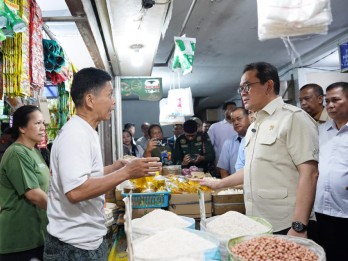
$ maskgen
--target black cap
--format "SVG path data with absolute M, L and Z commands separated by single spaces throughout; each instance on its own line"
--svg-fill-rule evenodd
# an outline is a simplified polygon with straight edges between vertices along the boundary
M 196 121 L 192 120 L 188 120 L 184 122 L 183 126 L 184 132 L 191 134 L 191 133 L 195 133 L 197 130 L 197 125 Z

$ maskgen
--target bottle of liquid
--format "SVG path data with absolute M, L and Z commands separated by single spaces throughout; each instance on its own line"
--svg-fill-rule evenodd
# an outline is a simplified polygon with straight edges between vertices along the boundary
M 168 154 L 167 150 L 163 150 L 162 152 L 161 150 L 161 161 L 163 165 L 168 165 Z

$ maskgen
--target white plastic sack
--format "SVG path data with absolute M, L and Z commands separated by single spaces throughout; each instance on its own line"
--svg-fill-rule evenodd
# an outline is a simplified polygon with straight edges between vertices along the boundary
M 159 229 L 148 227 L 142 227 L 134 226 L 132 231 L 133 231 L 132 237 L 134 241 L 135 240 L 145 237 L 153 235 L 161 231 L 166 230 L 164 229 Z M 184 216 L 180 216 L 180 218 L 181 218 L 189 223 L 189 226 L 188 226 L 184 228 L 191 229 L 195 229 L 195 220 L 192 218 Z
M 207 224 L 220 217 L 218 216 L 213 216 L 215 217 L 208 218 L 207 217 L 206 222 L 200 222 L 200 230 L 205 232 L 218 240 L 219 240 L 220 244 L 219 247 L 221 256 L 221 260 L 228 260 L 229 253 L 226 247 L 228 242 L 231 238 L 231 236 L 218 234 L 207 230 Z M 268 222 L 261 218 L 253 217 L 249 217 L 256 221 L 264 225 L 269 229 L 267 233 L 272 233 L 272 226 Z
M 185 118 L 182 116 L 176 116 L 171 114 L 168 105 L 168 99 L 166 98 L 164 98 L 160 100 L 159 105 L 159 112 L 160 110 L 159 118 L 159 122 L 161 126 L 175 124 L 182 124 L 185 122 Z
M 177 116 L 175 117 L 182 116 L 193 116 L 194 114 L 193 108 L 192 93 L 190 87 L 186 88 L 172 89 L 168 91 L 168 107 L 170 115 Z
M 273 38 L 277 38 L 289 36 L 295 36 L 309 34 L 327 34 L 328 26 L 332 21 L 332 17 L 330 5 L 330 0 L 303 0 L 299 1 L 289 0 L 257 0 L 258 8 L 258 32 L 259 40 L 264 40 Z
M 173 229 L 167 229 L 156 234 L 145 238 L 145 237 L 134 241 L 133 245 L 135 252 L 134 256 L 136 261 L 177 261 L 182 260 L 189 261 L 193 260 L 198 261 L 215 261 L 222 260 L 219 249 L 219 241 L 207 233 L 191 229 L 183 229 L 181 230 L 186 231 L 200 237 L 201 239 L 209 241 L 213 246 L 212 248 L 209 248 L 203 251 L 198 252 L 191 249 L 193 243 L 194 245 L 196 241 L 188 241 L 187 243 L 187 238 L 183 237 L 181 241 L 173 240 L 172 236 Z M 154 241 L 154 239 L 158 240 L 158 245 L 165 245 L 163 248 L 163 246 L 155 248 L 155 247 L 148 248 L 147 255 L 140 255 L 138 251 L 139 245 L 143 244 L 147 240 Z M 166 251 L 173 248 L 173 246 L 179 250 L 173 255 L 164 257 L 160 257 L 157 249 L 159 248 Z M 158 257 L 153 257 L 153 253 L 154 254 L 158 255 Z M 177 231 L 182 229 L 175 229 L 177 233 Z M 191 251 L 187 251 L 189 248 Z M 173 251 L 169 251 L 169 253 Z

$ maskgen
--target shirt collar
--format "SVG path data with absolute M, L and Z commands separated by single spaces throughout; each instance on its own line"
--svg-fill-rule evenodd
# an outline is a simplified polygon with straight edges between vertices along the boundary
M 278 96 L 278 97 L 274 99 L 265 106 L 261 111 L 263 111 L 270 115 L 272 115 L 278 107 L 279 107 L 285 104 L 282 98 L 283 97 Z
M 323 109 L 319 114 L 314 117 L 315 120 L 319 123 L 323 123 L 330 119 L 330 118 L 325 107 L 323 107 Z
M 335 122 L 331 119 L 327 121 L 324 126 L 325 130 L 328 131 L 334 129 L 339 131 L 341 131 L 337 129 Z M 340 129 L 342 130 L 348 128 L 348 122 Z
M 314 119 L 318 122 L 320 122 L 320 119 L 324 109 L 324 106 L 321 111 L 314 116 Z

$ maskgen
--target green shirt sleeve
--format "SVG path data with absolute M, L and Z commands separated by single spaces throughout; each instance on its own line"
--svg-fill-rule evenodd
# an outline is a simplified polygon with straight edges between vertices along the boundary
M 40 188 L 39 182 L 35 173 L 35 169 L 36 165 L 33 159 L 23 151 L 14 150 L 9 157 L 9 161 L 6 168 L 6 174 L 9 180 L 19 195 L 23 195 L 28 189 Z

